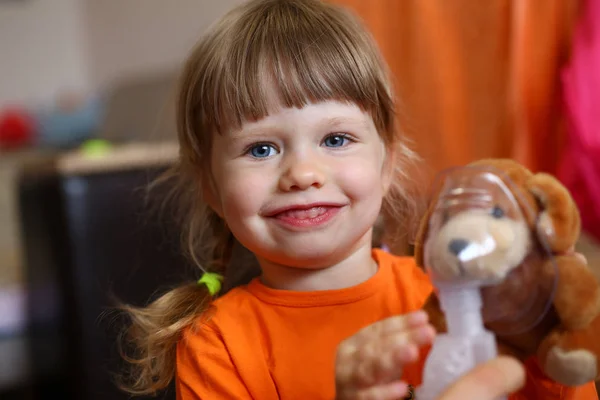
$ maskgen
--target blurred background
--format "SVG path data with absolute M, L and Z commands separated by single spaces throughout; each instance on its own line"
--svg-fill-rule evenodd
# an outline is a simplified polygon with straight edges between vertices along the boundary
M 142 305 L 160 288 L 195 276 L 179 254 L 176 228 L 149 215 L 144 194 L 145 185 L 173 162 L 177 154 L 173 117 L 174 85 L 181 62 L 207 26 L 240 0 L 0 0 L 0 399 L 112 399 L 127 398 L 114 389 L 111 373 L 119 371 L 115 335 L 120 321 L 107 311 L 115 298 Z M 533 170 L 555 174 L 572 192 L 582 212 L 584 234 L 578 246 L 597 273 L 600 265 L 600 174 L 600 0 L 490 0 L 483 2 L 475 0 L 329 0 L 353 8 L 368 24 L 390 65 L 400 99 L 400 125 L 426 163 L 425 180 L 442 169 L 487 157 L 513 157 Z M 407 253 L 408 243 L 392 250 Z M 172 389 L 162 397 L 174 398 Z

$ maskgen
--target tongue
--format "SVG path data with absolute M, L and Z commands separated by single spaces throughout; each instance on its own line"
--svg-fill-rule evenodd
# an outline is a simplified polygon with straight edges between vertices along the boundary
M 310 219 L 315 218 L 322 215 L 326 213 L 327 208 L 323 207 L 313 207 L 313 208 L 302 210 L 291 210 L 280 214 L 280 217 L 289 218 L 299 219 L 301 220 L 306 219 Z

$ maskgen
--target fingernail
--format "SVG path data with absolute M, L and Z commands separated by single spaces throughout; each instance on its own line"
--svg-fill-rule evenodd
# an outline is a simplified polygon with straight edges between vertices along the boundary
M 402 362 L 403 363 L 408 363 L 413 361 L 417 359 L 419 355 L 419 351 L 417 347 L 413 344 L 409 344 L 402 347 L 398 350 L 398 360 Z
M 413 339 L 414 339 L 419 343 L 423 343 L 432 340 L 435 336 L 436 333 L 434 327 L 429 324 L 426 325 L 417 327 L 413 331 Z
M 408 384 L 404 382 L 398 382 L 390 385 L 390 390 L 392 395 L 396 397 L 400 398 L 407 395 L 408 393 Z
M 428 314 L 423 310 L 419 310 L 406 315 L 408 316 L 406 317 L 408 318 L 410 322 L 426 322 L 428 319 Z
M 585 255 L 581 253 L 575 253 L 575 257 L 576 257 L 582 262 L 585 264 L 587 264 L 587 259 Z

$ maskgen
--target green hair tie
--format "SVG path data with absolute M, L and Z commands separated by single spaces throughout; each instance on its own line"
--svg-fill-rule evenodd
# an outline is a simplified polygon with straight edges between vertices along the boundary
M 223 276 L 217 273 L 205 272 L 202 276 L 197 282 L 198 285 L 205 285 L 212 296 L 218 294 L 221 289 L 222 284 Z

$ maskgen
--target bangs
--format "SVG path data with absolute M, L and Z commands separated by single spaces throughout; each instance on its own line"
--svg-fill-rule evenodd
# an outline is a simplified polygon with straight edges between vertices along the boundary
M 391 131 L 394 107 L 386 71 L 373 42 L 351 15 L 330 5 L 314 1 L 274 1 L 243 11 L 220 39 L 202 56 L 209 59 L 203 75 L 198 77 L 201 83 L 196 111 L 202 117 L 201 127 L 221 133 L 228 129 L 238 129 L 245 120 L 258 120 L 268 115 L 274 97 L 283 106 L 300 108 L 310 103 L 334 100 L 353 103 L 370 113 L 380 134 Z

